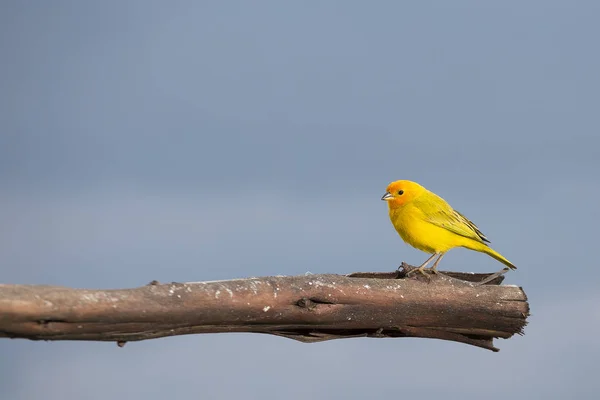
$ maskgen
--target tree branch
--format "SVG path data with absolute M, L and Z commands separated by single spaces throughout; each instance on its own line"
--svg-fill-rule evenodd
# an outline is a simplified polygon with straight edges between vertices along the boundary
M 491 274 L 470 274 L 446 272 L 429 278 L 416 273 L 407 278 L 406 272 L 414 268 L 404 264 L 402 271 L 387 273 L 357 273 L 346 275 L 315 275 L 263 277 L 221 281 L 160 284 L 155 282 L 140 288 L 117 290 L 93 290 L 37 285 L 0 285 L 0 337 L 40 340 L 79 340 L 124 342 L 195 333 L 247 332 L 266 333 L 290 338 L 304 342 L 311 342 L 352 337 L 417 337 L 450 340 L 498 351 L 493 345 L 493 338 L 509 338 L 516 333 L 522 334 L 529 311 L 526 295 L 520 287 L 499 285 L 504 277 Z M 491 277 L 491 281 L 481 286 L 475 283 Z

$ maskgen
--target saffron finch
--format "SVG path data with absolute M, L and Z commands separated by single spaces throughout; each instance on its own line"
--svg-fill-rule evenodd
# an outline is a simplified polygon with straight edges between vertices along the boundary
M 510 269 L 517 268 L 503 256 L 488 246 L 489 241 L 476 225 L 450 206 L 445 200 L 417 183 L 406 180 L 399 180 L 389 184 L 385 193 L 382 198 L 388 204 L 390 220 L 398 233 L 405 242 L 422 251 L 433 254 L 416 270 L 425 274 L 425 267 L 437 256 L 433 266 L 427 270 L 437 274 L 437 266 L 447 251 L 456 247 L 461 247 L 485 253 L 504 264 Z

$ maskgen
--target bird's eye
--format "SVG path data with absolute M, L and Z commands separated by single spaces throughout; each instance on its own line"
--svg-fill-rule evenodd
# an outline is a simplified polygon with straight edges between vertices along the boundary
M 404 194 L 404 191 L 403 190 L 399 190 L 398 193 L 398 195 L 400 195 Z

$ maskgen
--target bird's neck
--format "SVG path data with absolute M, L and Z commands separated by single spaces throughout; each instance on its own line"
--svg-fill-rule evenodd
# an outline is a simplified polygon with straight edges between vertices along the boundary
M 396 217 L 402 214 L 405 209 L 405 205 L 395 205 L 389 204 L 389 215 L 391 218 Z

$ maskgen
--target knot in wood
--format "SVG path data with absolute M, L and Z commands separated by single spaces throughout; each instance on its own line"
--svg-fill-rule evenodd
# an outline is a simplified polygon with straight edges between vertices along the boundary
M 304 297 L 297 301 L 296 303 L 299 307 L 308 309 L 310 311 L 315 309 L 318 305 L 323 304 L 327 304 L 329 305 L 334 304 L 333 302 L 320 299 L 314 297 L 312 298 L 308 298 Z
M 301 298 L 301 299 L 297 301 L 297 305 L 302 308 L 305 308 L 309 310 L 313 310 L 317 305 L 318 304 L 308 298 Z

